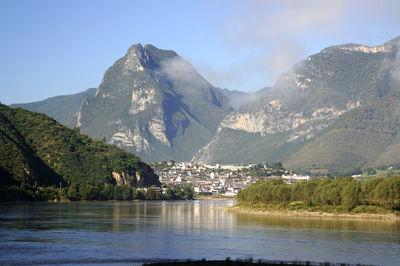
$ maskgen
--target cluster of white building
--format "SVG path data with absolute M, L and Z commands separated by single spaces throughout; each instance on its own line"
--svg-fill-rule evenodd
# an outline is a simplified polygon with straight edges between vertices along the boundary
M 310 176 L 306 175 L 306 176 L 294 174 L 290 175 L 282 175 L 282 179 L 284 179 L 285 183 L 291 184 L 299 182 L 305 180 L 309 180 L 310 178 Z
M 187 162 L 175 163 L 169 162 L 166 167 L 163 168 L 155 167 L 156 174 L 159 175 L 160 182 L 165 185 L 183 185 L 190 184 L 194 186 L 195 193 L 223 193 L 226 195 L 236 195 L 241 190 L 251 184 L 259 180 L 265 180 L 279 178 L 283 178 L 285 182 L 290 184 L 309 179 L 311 178 L 308 176 L 302 176 L 290 173 L 289 171 L 285 171 L 283 176 L 250 176 L 248 171 L 242 171 L 255 166 L 254 164 L 242 165 L 222 165 L 218 164 L 214 165 L 200 165 Z

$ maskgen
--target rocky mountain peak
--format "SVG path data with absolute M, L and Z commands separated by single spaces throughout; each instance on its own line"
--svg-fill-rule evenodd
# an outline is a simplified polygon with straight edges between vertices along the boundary
M 216 131 L 218 125 L 225 115 L 232 110 L 227 99 L 198 73 L 191 64 L 187 62 L 173 51 L 159 49 L 152 45 L 135 44 L 130 47 L 125 55 L 106 71 L 95 96 L 86 103 L 82 105 L 76 117 L 77 124 L 83 132 L 96 138 L 106 137 L 108 143 L 116 145 L 137 153 L 146 160 L 174 159 L 185 160 L 190 159 L 196 151 L 210 139 Z
M 136 72 L 140 71 L 144 71 L 145 68 L 151 67 L 154 63 L 152 65 L 151 58 L 144 47 L 139 43 L 140 44 L 133 45 L 129 48 L 125 56 L 124 57 L 124 61 L 123 70 L 125 74 L 128 74 L 130 70 Z

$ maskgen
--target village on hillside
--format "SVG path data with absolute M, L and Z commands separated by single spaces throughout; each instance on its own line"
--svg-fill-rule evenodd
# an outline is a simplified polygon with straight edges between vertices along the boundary
M 173 185 L 183 186 L 192 185 L 195 193 L 212 194 L 223 194 L 226 196 L 235 196 L 239 191 L 256 182 L 255 181 L 282 178 L 286 183 L 291 184 L 310 179 L 310 176 L 304 176 L 295 174 L 283 168 L 281 163 L 275 163 L 271 165 L 251 164 L 236 165 L 220 164 L 211 165 L 205 164 L 197 164 L 189 162 L 183 162 L 175 163 L 174 161 L 155 162 L 151 164 L 162 185 L 162 190 L 167 187 Z

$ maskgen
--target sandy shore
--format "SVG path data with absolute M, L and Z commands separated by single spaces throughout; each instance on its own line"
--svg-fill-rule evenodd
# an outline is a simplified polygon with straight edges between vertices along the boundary
M 357 219 L 369 219 L 392 220 L 400 220 L 400 216 L 393 214 L 372 214 L 368 213 L 352 214 L 344 214 L 340 213 L 338 214 L 334 213 L 316 212 L 305 211 L 275 210 L 253 210 L 236 206 L 232 206 L 225 209 L 229 212 L 236 213 L 241 213 L 263 215 L 279 216 L 296 217 L 311 217 L 334 218 Z

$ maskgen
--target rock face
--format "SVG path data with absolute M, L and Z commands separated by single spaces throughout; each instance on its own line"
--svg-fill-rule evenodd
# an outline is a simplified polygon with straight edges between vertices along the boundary
M 292 153 L 307 145 L 316 136 L 329 129 L 330 125 L 344 115 L 349 112 L 374 103 L 399 91 L 399 79 L 400 75 L 394 76 L 400 68 L 400 54 L 399 50 L 400 36 L 380 46 L 370 47 L 354 44 L 349 44 L 327 48 L 299 63 L 289 72 L 281 76 L 272 89 L 264 96 L 259 99 L 241 107 L 225 117 L 219 126 L 218 132 L 211 141 L 199 151 L 194 160 L 200 162 L 237 163 L 249 161 L 263 162 L 268 161 L 284 161 L 293 168 L 298 168 L 301 164 L 294 163 L 295 159 L 291 157 Z M 329 167 L 329 165 L 314 159 L 314 166 Z M 307 149 L 315 157 L 319 156 L 311 149 Z
M 127 185 L 131 187 L 144 186 L 155 185 L 159 185 L 159 177 L 155 174 L 153 169 L 151 167 L 144 163 L 139 163 L 140 167 L 140 170 L 135 172 L 129 171 L 117 171 L 119 172 L 114 171 L 112 172 L 112 176 L 115 181 L 116 184 L 121 186 L 123 185 Z
M 236 130 L 241 130 L 253 133 L 260 133 L 261 136 L 265 136 L 278 133 L 293 131 L 300 135 L 303 135 L 308 133 L 315 129 L 323 129 L 335 119 L 346 112 L 359 106 L 361 102 L 348 102 L 345 107 L 339 107 L 331 106 L 327 107 L 315 108 L 311 114 L 305 114 L 302 112 L 291 111 L 287 105 L 282 105 L 279 99 L 273 99 L 265 104 L 263 108 L 250 112 L 236 112 L 229 115 L 221 122 L 219 129 L 226 128 L 230 128 Z
M 228 101 L 219 90 L 202 78 L 192 66 L 172 51 L 158 49 L 150 45 L 143 46 L 138 44 L 130 47 L 125 55 L 106 71 L 94 97 L 84 100 L 75 116 L 76 120 L 75 126 L 79 126 L 82 132 L 99 139 L 105 137 L 107 142 L 118 146 L 137 154 L 146 161 L 161 160 L 190 160 L 196 151 L 210 140 L 215 133 L 220 122 L 232 109 Z

